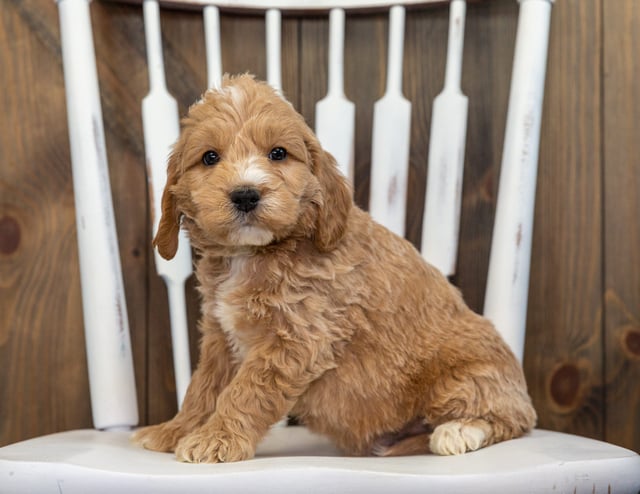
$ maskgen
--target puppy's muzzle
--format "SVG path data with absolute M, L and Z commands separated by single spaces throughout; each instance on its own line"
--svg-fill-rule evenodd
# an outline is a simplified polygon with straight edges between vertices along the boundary
M 242 187 L 231 192 L 230 199 L 236 209 L 242 212 L 247 213 L 255 209 L 257 206 L 261 198 L 260 193 L 256 189 L 248 187 Z

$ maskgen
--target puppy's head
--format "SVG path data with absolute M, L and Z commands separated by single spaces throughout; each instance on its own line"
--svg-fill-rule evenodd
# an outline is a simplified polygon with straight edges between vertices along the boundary
M 272 88 L 248 75 L 225 77 L 221 89 L 207 91 L 201 101 L 192 106 L 183 122 L 183 130 L 169 158 L 167 183 L 162 198 L 162 216 L 154 243 L 163 257 L 170 259 L 175 255 L 181 220 L 188 230 L 193 246 L 201 250 L 222 248 L 226 251 L 240 248 L 265 246 L 293 236 L 310 238 L 321 251 L 332 250 L 344 233 L 348 214 L 352 204 L 351 190 L 337 169 L 334 158 L 322 149 L 317 139 L 299 114 Z

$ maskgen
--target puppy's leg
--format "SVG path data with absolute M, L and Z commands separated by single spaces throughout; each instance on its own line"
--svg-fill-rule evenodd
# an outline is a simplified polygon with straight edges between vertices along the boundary
M 231 380 L 237 366 L 232 362 L 224 336 L 221 330 L 214 327 L 203 334 L 201 345 L 201 356 L 198 366 L 193 375 L 181 409 L 173 419 L 163 423 L 139 429 L 132 435 L 132 441 L 141 445 L 147 449 L 166 452 L 174 451 L 180 439 L 199 426 L 207 420 L 215 410 L 218 397 L 221 392 Z
M 384 434 L 375 440 L 372 447 L 371 452 L 374 456 L 404 456 L 429 453 L 429 442 L 431 434 L 433 430 L 421 417 L 408 422 L 403 428 L 396 432 Z
M 427 415 L 428 422 L 436 425 L 430 440 L 430 448 L 433 453 L 444 455 L 460 454 L 523 435 L 534 426 L 536 418 L 535 411 L 526 392 L 526 385 L 517 378 L 510 378 L 507 372 L 501 373 L 486 367 L 473 369 L 461 369 L 454 380 L 442 380 L 441 385 L 435 388 Z
M 297 399 L 308 387 L 313 380 L 323 373 L 327 368 L 317 363 L 311 364 L 306 354 L 309 350 L 299 344 L 297 348 L 287 348 L 283 345 L 272 345 L 268 348 L 251 350 L 241 365 L 232 381 L 219 396 L 215 413 L 207 422 L 185 437 L 177 444 L 176 455 L 179 461 L 202 463 L 230 462 L 243 460 L 253 457 L 257 444 L 263 437 L 271 426 L 283 417 L 292 407 Z
M 371 453 L 375 456 L 380 456 L 384 457 L 393 456 L 405 456 L 422 454 L 426 454 L 430 452 L 429 442 L 430 442 L 431 433 L 426 432 L 420 434 L 404 438 L 388 446 L 379 445 L 375 445 Z

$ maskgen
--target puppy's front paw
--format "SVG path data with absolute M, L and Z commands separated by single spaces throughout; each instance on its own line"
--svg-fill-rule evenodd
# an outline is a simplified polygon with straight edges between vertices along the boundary
M 237 435 L 231 434 L 221 431 L 210 431 L 204 427 L 182 438 L 179 443 L 175 451 L 177 459 L 180 461 L 192 463 L 208 463 L 231 462 L 241 461 L 252 458 L 255 453 L 255 446 L 245 438 Z
M 486 444 L 487 434 L 483 427 L 476 421 L 473 423 L 467 423 L 460 421 L 450 421 L 437 426 L 434 430 L 431 436 L 429 445 L 432 452 L 441 455 L 457 455 L 476 450 L 480 448 Z
M 142 428 L 138 430 L 131 436 L 131 440 L 149 450 L 164 452 L 173 452 L 180 439 L 186 433 L 181 426 L 172 421 L 163 423 Z

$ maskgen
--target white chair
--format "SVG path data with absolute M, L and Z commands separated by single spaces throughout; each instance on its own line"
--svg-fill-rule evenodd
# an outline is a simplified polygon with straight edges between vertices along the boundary
M 78 229 L 86 338 L 95 429 L 64 432 L 17 443 L 0 449 L 0 493 L 226 492 L 446 492 L 450 493 L 543 492 L 589 492 L 638 493 L 640 489 L 640 456 L 631 451 L 596 440 L 537 429 L 524 437 L 456 457 L 421 456 L 388 458 L 343 458 L 326 439 L 314 435 L 302 427 L 274 427 L 258 449 L 254 460 L 231 464 L 197 465 L 178 463 L 172 455 L 148 451 L 129 443 L 128 436 L 138 420 L 125 302 L 112 209 L 88 4 L 89 0 L 58 0 L 59 4 L 78 225 Z M 485 308 L 485 314 L 492 319 L 520 360 L 523 350 L 538 149 L 551 0 L 520 0 L 520 13 Z M 423 243 L 424 256 L 447 274 L 453 273 L 458 230 L 459 186 L 466 127 L 466 99 L 460 92 L 459 82 L 465 6 L 463 0 L 452 0 L 445 89 L 434 106 L 429 163 L 429 186 L 425 208 L 425 229 L 444 241 L 432 244 L 426 236 Z M 280 9 L 331 10 L 330 84 L 328 96 L 318 106 L 317 131 L 324 145 L 334 152 L 345 174 L 353 173 L 353 105 L 343 97 L 341 57 L 345 10 L 389 4 L 378 0 L 295 1 L 225 0 L 217 4 L 266 10 L 268 81 L 280 88 L 279 45 Z M 165 88 L 157 2 L 145 0 L 144 9 L 151 91 L 143 104 L 145 140 L 155 199 L 163 186 L 166 153 L 178 132 L 177 107 Z M 390 37 L 387 92 L 377 107 L 396 114 L 398 124 L 390 129 L 374 119 L 374 146 L 388 138 L 396 151 L 409 144 L 406 135 L 410 104 L 401 96 L 402 40 L 405 10 L 401 5 L 390 8 Z M 179 404 L 189 381 L 190 368 L 185 320 L 183 282 L 191 271 L 190 249 L 183 238 L 177 261 L 168 263 L 156 257 L 157 269 L 167 282 L 171 313 Z M 393 231 L 403 232 L 406 195 L 406 160 L 397 160 L 396 170 L 373 161 L 370 211 Z M 204 5 L 209 84 L 215 86 L 220 77 L 218 9 L 202 0 L 174 2 Z M 395 182 L 401 200 L 380 209 L 391 182 Z M 446 213 L 437 209 L 440 204 L 448 204 Z M 425 0 L 396 3 L 429 3 Z

